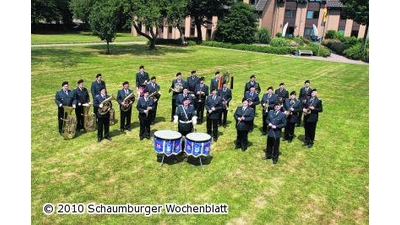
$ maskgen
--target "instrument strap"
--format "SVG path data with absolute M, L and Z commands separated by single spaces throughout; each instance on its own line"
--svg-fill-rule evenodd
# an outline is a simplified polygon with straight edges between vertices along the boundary
M 184 105 L 180 105 L 182 108 L 184 113 L 187 120 L 189 120 L 185 109 L 183 106 Z

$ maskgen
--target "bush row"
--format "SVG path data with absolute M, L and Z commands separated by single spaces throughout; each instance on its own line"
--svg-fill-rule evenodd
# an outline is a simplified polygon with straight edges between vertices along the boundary
M 213 47 L 225 48 L 249 51 L 260 52 L 274 54 L 278 54 L 282 55 L 289 54 L 293 54 L 295 53 L 297 49 L 296 48 L 286 47 L 279 47 L 265 46 L 261 46 L 249 44 L 234 44 L 221 42 L 211 41 L 205 41 L 201 44 L 203 45 Z

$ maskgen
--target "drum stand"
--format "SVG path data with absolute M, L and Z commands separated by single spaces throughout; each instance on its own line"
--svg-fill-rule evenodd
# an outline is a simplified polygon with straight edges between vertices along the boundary
M 165 154 L 163 154 L 163 156 L 160 166 L 164 165 L 163 164 L 164 158 L 165 158 Z

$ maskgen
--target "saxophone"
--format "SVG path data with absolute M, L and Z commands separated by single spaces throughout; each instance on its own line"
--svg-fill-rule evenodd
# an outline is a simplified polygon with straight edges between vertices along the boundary
M 124 105 L 119 105 L 121 106 L 121 110 L 125 112 L 126 112 L 130 109 L 131 109 L 133 102 L 134 104 L 135 98 L 135 94 L 133 91 L 132 93 L 126 96 L 123 101 L 126 104 Z
M 62 132 L 62 136 L 66 139 L 71 139 L 75 137 L 76 130 L 77 124 L 77 120 L 75 115 L 71 115 L 73 114 L 71 113 L 75 111 L 73 107 L 69 106 L 63 106 L 64 110 L 64 114 Z
M 91 131 L 95 130 L 96 126 L 96 118 L 94 113 L 90 114 L 90 107 L 91 103 L 87 104 L 83 104 L 84 108 L 84 115 L 83 113 L 84 119 L 84 129 L 87 131 Z

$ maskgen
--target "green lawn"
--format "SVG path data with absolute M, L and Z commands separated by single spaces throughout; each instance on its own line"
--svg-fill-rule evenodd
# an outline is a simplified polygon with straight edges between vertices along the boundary
M 31 45 L 44 44 L 48 44 L 71 43 L 89 43 L 102 42 L 99 37 L 98 37 L 91 32 L 76 32 L 72 33 L 68 33 L 62 34 L 64 33 L 44 34 L 31 34 Z M 143 41 L 147 41 L 147 39 L 141 36 L 133 36 L 129 33 L 117 33 L 116 39 L 113 41 L 118 42 L 122 42 Z
M 344 64 L 257 53 L 194 46 L 185 48 L 161 46 L 154 52 L 147 50 L 147 45 L 113 45 L 111 55 L 104 54 L 105 46 L 90 46 L 43 48 L 32 48 L 31 107 L 31 197 L 31 218 L 33 224 L 218 224 L 369 224 L 369 67 L 364 65 Z M 229 123 L 227 128 L 220 128 L 220 139 L 211 146 L 211 162 L 201 168 L 186 161 L 161 167 L 157 161 L 152 139 L 139 141 L 139 126 L 137 109 L 133 111 L 133 131 L 120 134 L 118 124 L 111 127 L 112 141 L 97 143 L 96 132 L 83 133 L 71 140 L 63 140 L 57 129 L 57 108 L 54 102 L 55 94 L 64 80 L 68 80 L 73 88 L 81 77 L 88 89 L 98 73 L 102 73 L 109 92 L 115 96 L 123 81 L 128 80 L 133 85 L 139 65 L 144 65 L 149 74 L 157 77 L 162 92 L 157 119 L 152 131 L 167 129 L 177 130 L 177 125 L 169 122 L 171 96 L 168 92 L 169 85 L 179 70 L 187 77 L 191 70 L 197 70 L 200 76 L 205 76 L 208 85 L 216 70 L 223 72 L 229 70 L 234 77 L 233 99 L 229 111 Z M 303 127 L 296 128 L 297 138 L 291 143 L 281 142 L 282 154 L 277 165 L 262 160 L 267 138 L 261 135 L 261 110 L 258 106 L 254 130 L 248 137 L 252 144 L 246 152 L 233 149 L 236 133 L 233 112 L 240 103 L 245 83 L 251 74 L 255 74 L 264 93 L 268 86 L 278 87 L 279 82 L 285 82 L 288 89 L 299 91 L 306 79 L 311 79 L 311 86 L 319 89 L 319 96 L 323 101 L 324 112 L 320 114 L 314 148 L 310 149 L 302 147 Z M 155 215 L 148 217 L 141 215 L 44 215 L 42 208 L 44 203 L 86 203 L 111 204 L 163 204 L 167 203 L 186 204 L 225 203 L 229 205 L 229 215 Z M 205 123 L 196 127 L 199 132 L 206 132 Z

